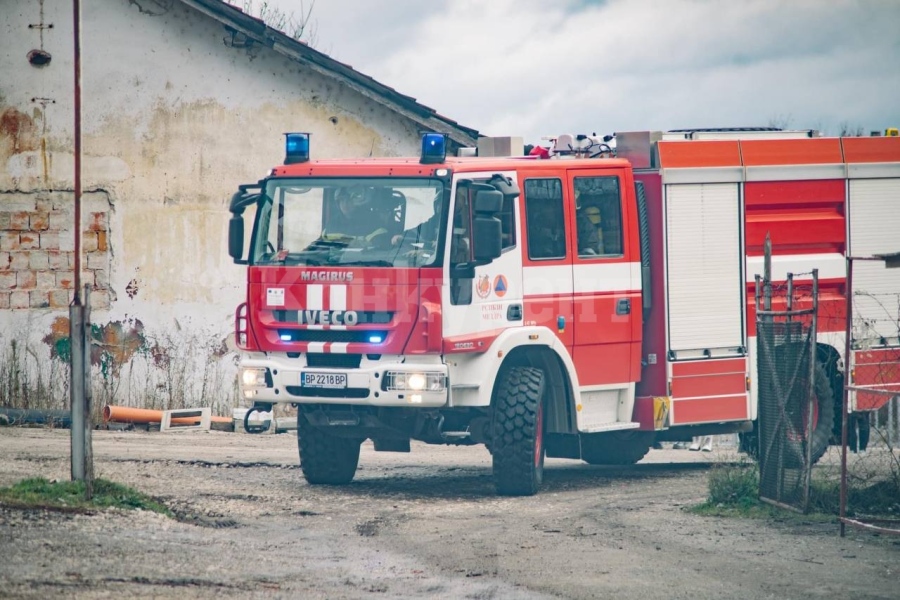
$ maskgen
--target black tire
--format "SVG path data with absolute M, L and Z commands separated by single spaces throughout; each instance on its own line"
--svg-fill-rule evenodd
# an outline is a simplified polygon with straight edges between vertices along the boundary
M 758 461 L 759 457 L 759 443 L 758 420 L 753 422 L 753 429 L 748 432 L 740 432 L 738 436 L 739 438 L 739 451 L 746 453 L 753 461 Z
M 311 484 L 321 484 L 340 485 L 349 483 L 354 477 L 358 464 L 361 441 L 357 439 L 337 437 L 311 425 L 301 411 L 298 415 L 298 443 L 301 469 L 307 482 Z
M 814 426 L 812 437 L 811 465 L 816 464 L 826 452 L 832 436 L 835 406 L 834 393 L 828 376 L 822 363 L 817 362 L 814 369 L 814 389 L 816 409 L 814 416 Z M 747 448 L 748 454 L 755 459 L 759 460 L 759 451 L 757 433 L 757 423 L 754 423 L 754 430 L 748 434 L 742 434 L 742 445 L 745 438 L 752 449 Z M 805 434 L 806 412 L 804 409 L 796 421 L 797 428 Z M 805 462 L 805 457 L 797 456 L 798 461 Z
M 651 432 L 631 430 L 592 434 L 581 434 L 582 460 L 592 465 L 631 465 L 636 463 L 646 455 L 654 441 L 654 434 Z
M 832 433 L 834 417 L 834 393 L 823 365 L 817 362 L 814 371 L 815 384 L 814 388 L 816 399 L 817 413 L 812 436 L 812 442 L 811 465 L 815 465 L 827 450 Z
M 541 370 L 528 367 L 512 367 L 502 373 L 495 388 L 492 415 L 492 442 L 493 476 L 497 494 L 512 496 L 524 496 L 536 494 L 542 483 L 544 459 L 543 402 L 544 377 Z

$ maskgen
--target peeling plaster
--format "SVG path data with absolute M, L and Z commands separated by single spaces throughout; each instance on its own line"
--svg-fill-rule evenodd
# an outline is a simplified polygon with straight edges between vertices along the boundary
M 116 373 L 139 352 L 153 353 L 144 336 L 144 325 L 140 320 L 133 319 L 122 322 L 118 320 L 101 325 L 91 323 L 91 365 L 101 367 L 104 376 Z M 60 316 L 55 318 L 51 325 L 50 333 L 41 340 L 50 347 L 51 357 L 68 362 L 70 358 L 71 344 L 69 336 L 70 328 L 69 318 Z
M 24 153 L 39 149 L 39 138 L 34 120 L 26 114 L 13 107 L 7 107 L 0 115 L 0 162 L 5 162 L 10 157 L 18 153 Z

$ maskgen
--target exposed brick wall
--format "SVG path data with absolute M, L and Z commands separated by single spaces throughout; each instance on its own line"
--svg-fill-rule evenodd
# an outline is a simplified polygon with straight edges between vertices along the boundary
M 41 192 L 33 194 L 12 193 L 0 195 L 0 309 L 25 310 L 43 309 L 57 310 L 66 308 L 74 297 L 74 234 L 72 228 L 74 216 L 74 201 L 72 192 Z M 90 193 L 90 201 L 82 200 L 82 285 L 91 286 L 91 307 L 98 309 L 109 309 L 111 296 L 109 286 L 110 255 L 108 242 L 109 236 L 109 205 L 105 193 Z

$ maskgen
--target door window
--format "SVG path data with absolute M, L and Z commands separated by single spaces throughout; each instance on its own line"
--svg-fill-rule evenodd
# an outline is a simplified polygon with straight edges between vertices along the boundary
M 574 182 L 574 192 L 576 200 L 576 214 L 578 249 L 579 258 L 587 258 L 598 256 L 623 256 L 622 218 L 621 201 L 618 176 L 597 176 L 595 177 L 575 177 Z
M 562 183 L 560 179 L 530 179 L 525 181 L 524 190 L 529 259 L 535 260 L 564 258 L 566 254 L 566 244 L 563 203 Z

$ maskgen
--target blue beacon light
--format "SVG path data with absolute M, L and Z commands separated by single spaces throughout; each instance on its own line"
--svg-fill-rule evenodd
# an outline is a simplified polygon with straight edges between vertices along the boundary
M 370 335 L 368 339 L 369 343 L 377 344 L 382 342 L 384 338 L 380 335 L 374 334 L 375 335 Z
M 292 164 L 301 163 L 309 161 L 310 154 L 309 141 L 310 133 L 285 133 L 285 140 L 286 154 L 284 164 Z
M 443 163 L 446 158 L 446 135 L 441 133 L 425 133 L 422 139 L 422 150 L 420 160 L 420 164 L 434 164 Z

